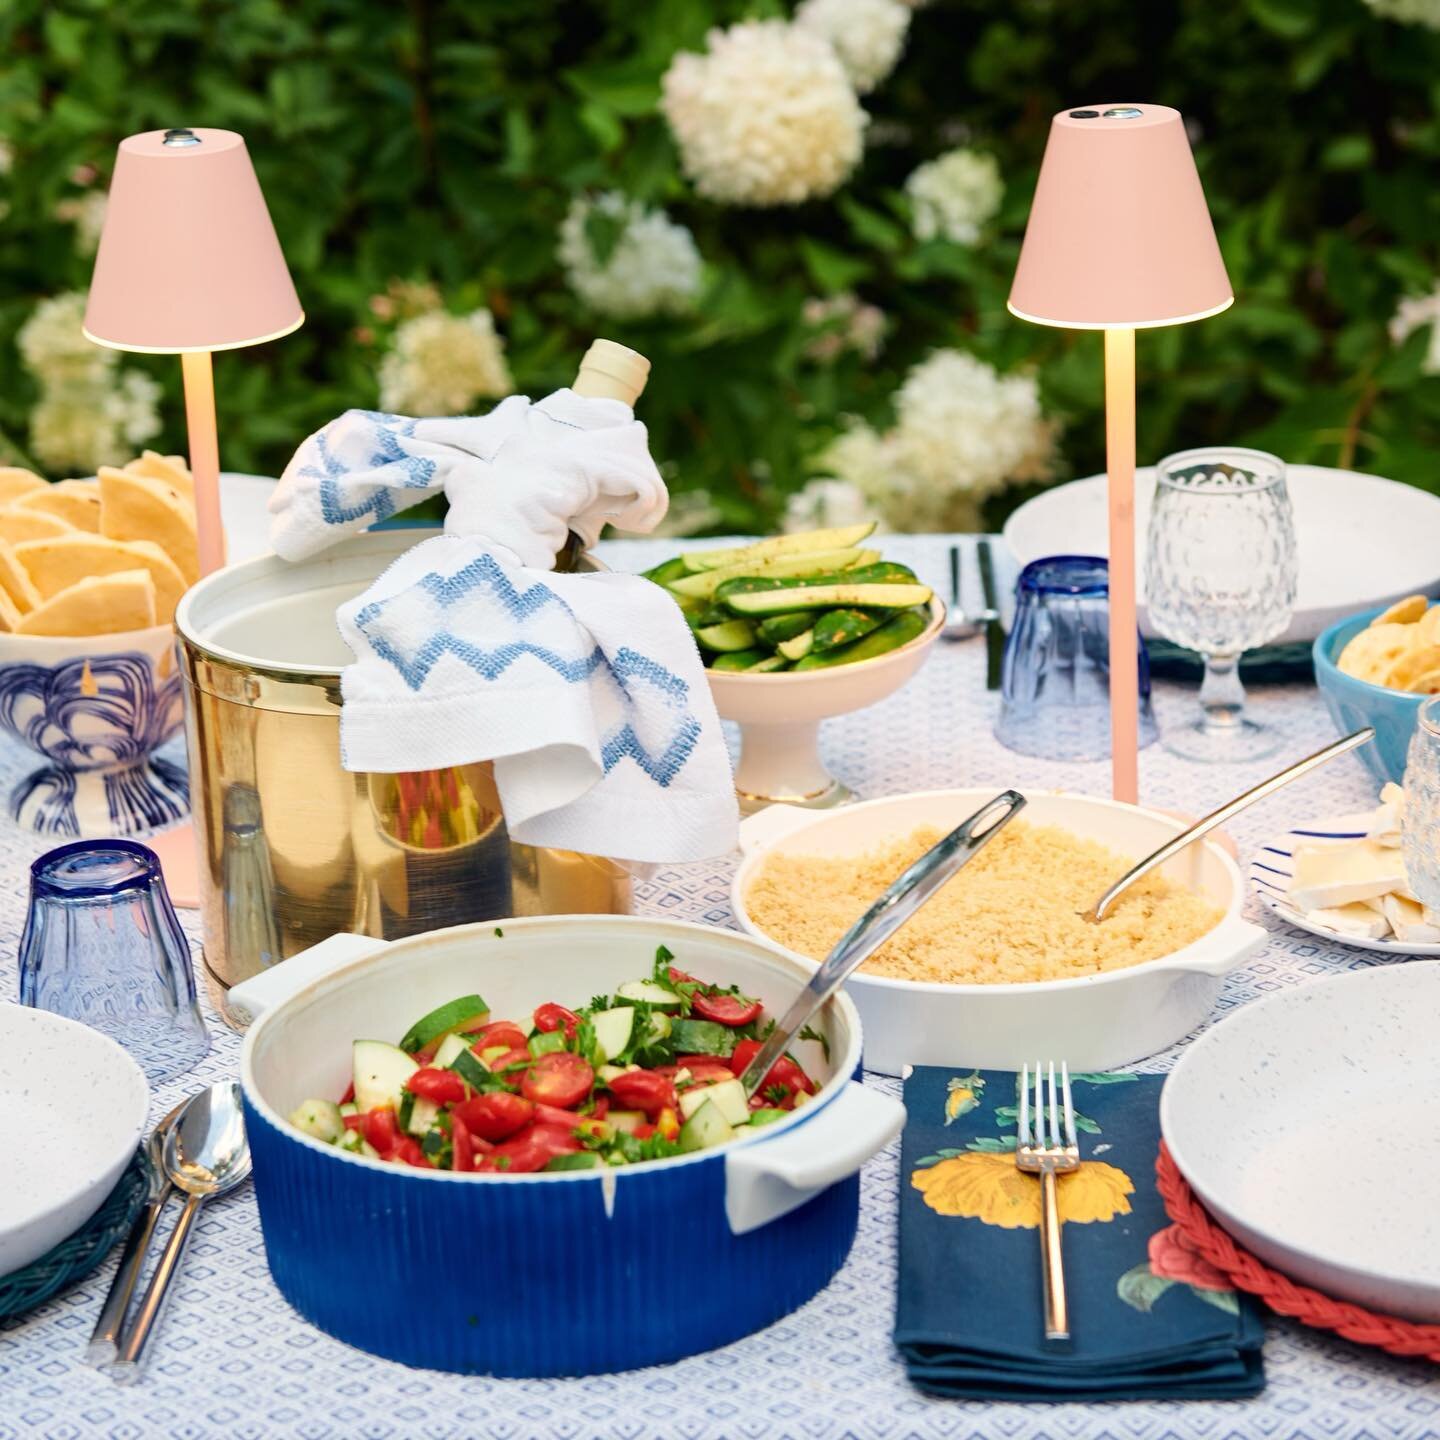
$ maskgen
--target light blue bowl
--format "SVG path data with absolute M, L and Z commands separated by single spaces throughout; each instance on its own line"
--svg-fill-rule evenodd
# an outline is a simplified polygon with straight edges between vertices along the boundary
M 1335 664 L 1348 642 L 1382 611 L 1379 607 L 1350 617 L 1327 628 L 1314 642 L 1313 657 L 1317 685 L 1339 733 L 1347 734 L 1369 724 L 1377 732 L 1373 743 L 1361 747 L 1356 753 L 1379 782 L 1403 782 L 1408 748 L 1420 706 L 1428 696 L 1389 689 L 1342 673 Z

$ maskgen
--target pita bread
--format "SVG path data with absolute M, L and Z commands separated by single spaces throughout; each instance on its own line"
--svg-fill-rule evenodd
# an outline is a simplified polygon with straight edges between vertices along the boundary
M 37 593 L 37 600 L 50 598 L 86 577 L 114 574 L 141 568 L 148 570 L 156 588 L 156 623 L 170 623 L 176 604 L 188 586 L 177 564 L 153 541 L 119 541 L 76 531 L 68 535 L 22 543 L 13 550 Z
M 77 533 L 76 528 L 60 518 L 33 509 L 21 508 L 12 505 L 0 509 L 0 539 L 13 545 L 24 541 Z
M 0 467 L 0 506 L 7 505 L 27 493 L 45 489 L 47 483 L 41 477 L 26 469 L 18 467 Z
M 98 486 L 88 481 L 64 480 L 48 486 L 44 490 L 28 492 L 13 503 L 18 507 L 59 517 L 76 529 L 99 533 L 101 498 Z
M 108 467 L 100 467 L 99 488 L 101 500 L 101 533 L 114 540 L 152 540 L 177 564 L 187 584 L 193 584 L 199 577 L 194 507 L 180 498 L 173 489 L 159 481 Z
M 194 503 L 194 482 L 184 457 L 174 456 L 164 456 L 147 449 L 140 458 L 130 461 L 123 469 L 128 473 L 157 480 L 173 489 L 180 495 Z
M 74 637 L 118 633 L 148 628 L 156 623 L 155 586 L 148 570 L 138 569 L 105 576 L 88 577 L 61 591 L 21 618 L 15 628 L 19 634 Z
M 7 594 L 19 611 L 24 612 L 35 608 L 43 598 L 25 567 L 9 544 L 0 539 L 0 590 Z
M 14 632 L 18 630 L 22 618 L 21 613 L 14 603 L 4 591 L 0 589 L 0 632 Z

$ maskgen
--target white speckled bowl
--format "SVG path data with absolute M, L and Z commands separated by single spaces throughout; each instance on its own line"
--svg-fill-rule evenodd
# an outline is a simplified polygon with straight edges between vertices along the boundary
M 1178 1168 L 1219 1223 L 1265 1263 L 1328 1295 L 1413 1320 L 1440 1324 L 1440 1050 L 1434 1036 L 1440 1010 L 1440 967 L 1417 963 L 1354 972 L 1276 994 L 1240 1009 L 1186 1050 L 1167 1082 L 1161 1098 L 1161 1128 Z
M 46 1012 L 14 1004 L 0 1005 L 0 1155 L 4 1155 L 4 1183 L 0 1187 L 0 1277 L 25 1267 L 86 1223 L 110 1193 L 134 1153 L 145 1130 L 150 1090 L 141 1070 L 119 1045 L 88 1027 Z

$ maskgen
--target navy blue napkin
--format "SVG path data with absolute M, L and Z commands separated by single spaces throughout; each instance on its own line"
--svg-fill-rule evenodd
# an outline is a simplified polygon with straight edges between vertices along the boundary
M 906 1126 L 901 1151 L 899 1285 L 895 1339 L 913 1382 L 930 1393 L 958 1397 L 1021 1400 L 1242 1397 L 1263 1389 L 1261 1310 L 1177 1242 L 1155 1185 L 1154 1168 L 1160 1140 L 1158 1104 L 1163 1077 L 1105 1073 L 1071 1077 L 1083 1168 L 1060 1181 L 1071 1342 L 1056 1344 L 1043 1339 L 1038 1178 L 1018 1174 L 1013 1161 L 1018 1078 L 1012 1073 L 918 1067 L 905 1081 Z

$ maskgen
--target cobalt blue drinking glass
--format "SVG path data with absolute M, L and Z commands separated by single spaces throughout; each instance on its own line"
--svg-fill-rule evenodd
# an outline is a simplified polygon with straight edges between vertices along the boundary
M 1108 603 L 1108 566 L 1105 559 L 1091 556 L 1054 556 L 1033 561 L 1024 568 L 1018 580 L 1015 618 L 1004 654 L 997 738 L 1010 750 L 1050 760 L 1083 761 L 1103 759 L 1110 755 Z M 1139 745 L 1152 744 L 1157 734 L 1151 703 L 1147 652 L 1137 633 L 1139 664 Z
M 178 922 L 153 851 L 131 840 L 80 841 L 53 849 L 32 864 L 28 915 L 20 949 L 20 1002 L 83 1023 L 110 1036 L 136 1060 L 153 1084 L 191 1070 L 209 1051 L 209 1039 L 200 1015 L 188 944 Z

